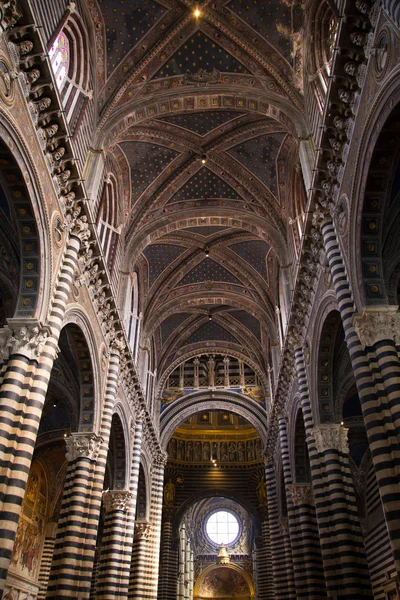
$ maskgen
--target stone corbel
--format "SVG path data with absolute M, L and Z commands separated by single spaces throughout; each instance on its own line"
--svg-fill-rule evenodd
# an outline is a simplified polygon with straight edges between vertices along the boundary
M 102 496 L 103 504 L 106 514 L 117 511 L 126 512 L 133 506 L 132 502 L 134 498 L 133 493 L 127 490 L 113 490 L 109 491 L 105 491 Z
M 100 449 L 101 443 L 105 440 L 100 436 L 98 436 L 94 433 L 90 433 L 76 432 L 78 433 L 73 433 L 68 437 L 65 440 L 67 450 L 66 455 L 67 460 L 71 462 L 79 458 L 86 458 L 92 461 L 96 461 Z
M 317 451 L 321 454 L 329 450 L 336 450 L 344 454 L 349 454 L 348 437 L 348 428 L 345 428 L 339 424 L 322 424 L 313 428 L 312 432 L 315 440 Z
M 378 342 L 385 340 L 393 340 L 398 343 L 400 329 L 400 313 L 397 306 L 377 306 L 367 308 L 360 314 L 353 316 L 353 326 L 364 348 L 371 347 Z

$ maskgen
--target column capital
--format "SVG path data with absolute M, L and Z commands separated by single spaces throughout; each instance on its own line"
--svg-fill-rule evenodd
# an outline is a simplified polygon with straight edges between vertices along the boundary
M 106 514 L 117 511 L 127 512 L 133 505 L 132 502 L 134 498 L 134 494 L 127 490 L 111 490 L 103 492 L 102 498 L 104 507 Z
M 298 506 L 306 504 L 310 505 L 314 505 L 314 499 L 313 492 L 311 484 L 308 483 L 304 484 L 291 484 L 287 486 L 291 501 L 294 506 Z
M 398 335 L 400 328 L 400 313 L 397 306 L 377 306 L 375 307 L 368 307 L 360 314 L 354 315 L 353 320 L 353 326 L 364 348 L 372 346 L 378 342 L 387 339 L 397 341 Z
M 134 538 L 138 540 L 143 539 L 147 540 L 149 537 L 151 532 L 152 526 L 147 520 L 142 520 L 144 521 L 135 521 Z
M 348 437 L 348 429 L 339 424 L 322 424 L 317 426 L 312 429 L 312 433 L 314 437 L 317 449 L 320 454 L 328 450 L 337 450 L 344 454 L 349 454 Z
M 92 461 L 96 461 L 103 438 L 91 432 L 90 433 L 78 432 L 77 433 L 73 433 L 68 437 L 65 440 L 67 450 L 66 455 L 67 460 L 71 462 L 79 458 L 86 458 Z
M 41 325 L 39 321 L 35 319 L 25 319 L 13 318 L 7 320 L 7 324 L 0 331 L 0 360 L 7 360 L 12 354 L 19 354 L 24 356 L 30 360 L 34 360 L 38 358 L 49 335 L 49 329 Z
M 168 459 L 168 454 L 165 450 L 159 449 L 154 453 L 153 460 L 154 465 L 162 467 L 165 467 L 167 463 Z

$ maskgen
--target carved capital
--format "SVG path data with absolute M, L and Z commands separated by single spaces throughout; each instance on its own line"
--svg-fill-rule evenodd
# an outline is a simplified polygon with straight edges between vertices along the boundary
M 280 533 L 283 535 L 287 534 L 289 530 L 288 522 L 288 518 L 286 518 L 282 517 L 279 521 L 279 525 Z
M 71 235 L 79 238 L 81 242 L 85 242 L 91 237 L 91 233 L 86 215 L 81 216 L 83 217 L 72 219 L 70 223 L 70 231 Z
M 398 341 L 400 328 L 400 313 L 397 306 L 389 306 L 383 307 L 369 307 L 361 314 L 354 316 L 353 321 L 354 328 L 364 348 L 372 346 L 378 342 L 384 340 L 391 340 Z
M 314 505 L 314 498 L 311 484 L 292 484 L 288 486 L 288 491 L 293 505 L 298 506 L 306 504 L 310 505 Z
M 134 495 L 130 491 L 126 490 L 112 490 L 103 492 L 103 504 L 106 514 L 117 511 L 127 512 L 133 505 Z
M 162 467 L 165 467 L 167 463 L 168 459 L 168 453 L 163 450 L 159 449 L 160 450 L 156 450 L 153 456 L 153 461 L 154 465 Z
M 334 449 L 344 454 L 348 454 L 349 450 L 348 443 L 348 429 L 338 424 L 322 424 L 312 429 L 318 453 L 322 453 L 328 450 Z
M 8 319 L 8 324 L 0 330 L 0 356 L 1 360 L 7 360 L 12 354 L 20 354 L 31 360 L 37 359 L 40 355 L 44 345 L 49 335 L 49 330 L 41 325 L 36 319 L 15 319 Z
M 144 520 L 145 521 L 135 521 L 134 539 L 139 540 L 144 539 L 146 540 L 149 538 L 151 531 L 152 526 L 151 525 L 148 521 Z
M 79 458 L 86 458 L 93 461 L 97 459 L 101 443 L 103 442 L 103 438 L 93 433 L 83 433 L 79 432 L 77 433 L 73 433 L 65 439 L 67 449 L 66 456 L 67 460 L 71 462 Z

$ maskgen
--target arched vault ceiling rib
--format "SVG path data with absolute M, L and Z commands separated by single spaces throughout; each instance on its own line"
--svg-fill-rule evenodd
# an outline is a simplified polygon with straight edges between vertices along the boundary
M 140 254 L 144 248 L 169 232 L 176 232 L 194 226 L 200 226 L 214 224 L 243 229 L 266 241 L 276 251 L 280 264 L 287 264 L 287 258 L 285 240 L 270 222 L 256 214 L 247 213 L 243 211 L 232 217 L 231 210 L 224 207 L 212 207 L 204 206 L 199 217 L 199 211 L 189 208 L 183 209 L 177 214 L 163 214 L 159 218 L 148 221 L 144 227 L 133 236 L 129 237 L 125 253 L 126 259 L 125 269 L 129 271 L 136 262 Z

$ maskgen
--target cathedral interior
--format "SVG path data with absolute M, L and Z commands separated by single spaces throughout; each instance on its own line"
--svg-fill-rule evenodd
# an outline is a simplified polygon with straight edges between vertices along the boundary
M 400 600 L 400 0 L 0 0 L 0 599 L 7 600 L 213 600 Z

